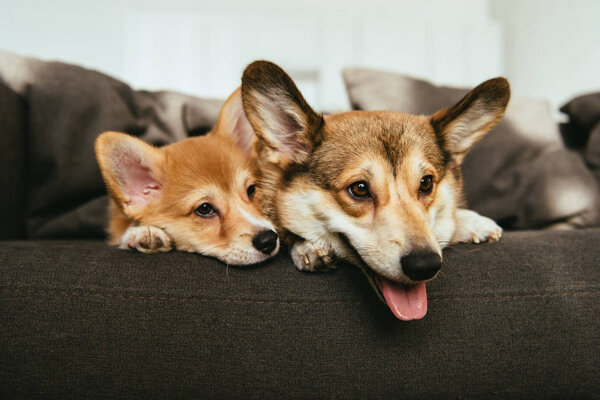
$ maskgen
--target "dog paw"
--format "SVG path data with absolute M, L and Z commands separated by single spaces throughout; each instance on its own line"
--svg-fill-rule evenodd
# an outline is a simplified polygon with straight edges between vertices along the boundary
M 140 252 L 148 254 L 171 251 L 174 247 L 174 243 L 170 236 L 163 230 L 157 227 L 151 226 L 137 226 L 135 227 L 129 227 L 122 237 L 121 236 L 120 248 L 140 251 Z
M 502 228 L 496 224 L 496 222 L 489 218 L 482 216 L 472 210 L 460 209 L 456 213 L 456 227 L 452 242 L 471 243 L 492 242 L 499 241 L 502 235 Z
M 319 246 L 312 242 L 308 241 L 298 241 L 292 246 L 291 253 L 292 259 L 297 269 L 301 271 L 327 271 L 335 268 L 329 250 Z

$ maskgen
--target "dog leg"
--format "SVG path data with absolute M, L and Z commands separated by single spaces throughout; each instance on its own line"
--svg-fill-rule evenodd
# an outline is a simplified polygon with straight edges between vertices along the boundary
M 458 209 L 456 212 L 456 226 L 452 241 L 454 243 L 479 243 L 488 241 L 491 242 L 498 241 L 502 235 L 502 228 L 497 225 L 492 219 L 482 216 L 472 210 L 464 209 Z
M 143 253 L 151 254 L 154 253 L 171 251 L 174 247 L 174 242 L 170 236 L 162 229 L 152 226 L 130 226 L 123 235 L 120 242 L 120 249 L 126 249 L 137 250 Z
M 330 254 L 330 251 L 310 241 L 305 240 L 303 241 L 299 240 L 294 243 L 291 250 L 291 257 L 297 269 L 301 271 L 327 271 L 334 268 Z

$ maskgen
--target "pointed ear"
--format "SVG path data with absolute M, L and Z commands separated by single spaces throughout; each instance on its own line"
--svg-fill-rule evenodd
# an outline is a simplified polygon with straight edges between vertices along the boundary
M 453 106 L 439 111 L 430 117 L 430 122 L 443 148 L 457 163 L 461 164 L 464 157 L 470 148 L 498 123 L 504 114 L 510 98 L 510 87 L 508 81 L 504 78 L 499 77 L 487 81 L 481 84 L 468 93 L 463 99 Z
M 245 152 L 249 154 L 254 154 L 254 146 L 256 139 L 254 132 L 245 114 L 242 104 L 241 88 L 237 88 L 229 97 L 225 102 L 221 109 L 217 122 L 213 131 L 217 134 L 228 136 Z
M 128 217 L 137 219 L 147 206 L 155 202 L 160 196 L 163 187 L 162 168 L 163 157 L 161 152 L 156 148 L 136 138 L 123 133 L 111 132 L 105 132 L 98 137 L 95 144 L 96 157 L 104 180 L 107 186 L 109 194 Z
M 301 163 L 305 162 L 319 140 L 320 129 L 323 123 L 323 117 L 311 109 L 290 77 L 278 66 L 267 61 L 255 61 L 245 69 L 242 79 L 242 97 L 244 110 L 258 138 L 268 151 L 268 160 L 283 167 L 290 163 Z

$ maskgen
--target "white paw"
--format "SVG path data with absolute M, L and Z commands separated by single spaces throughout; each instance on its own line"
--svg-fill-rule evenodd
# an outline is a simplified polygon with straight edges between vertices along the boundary
M 150 254 L 160 252 L 166 252 L 172 250 L 174 247 L 174 243 L 170 236 L 163 230 L 157 227 L 151 226 L 138 226 L 134 227 L 129 227 L 121 238 L 120 248 L 141 251 L 139 252 Z
M 489 218 L 482 216 L 472 210 L 460 209 L 456 213 L 456 226 L 452 242 L 473 243 L 490 242 L 499 241 L 502 235 L 502 228 L 497 225 L 496 222 Z
M 296 241 L 292 247 L 291 252 L 292 259 L 297 269 L 301 271 L 307 271 L 328 270 L 336 267 L 332 263 L 332 259 L 329 251 L 328 250 L 309 241 Z

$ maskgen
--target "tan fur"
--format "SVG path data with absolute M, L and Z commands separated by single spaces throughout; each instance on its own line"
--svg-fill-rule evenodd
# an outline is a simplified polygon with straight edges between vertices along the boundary
M 221 112 L 215 128 L 205 136 L 190 138 L 159 148 L 152 147 L 138 139 L 121 133 L 107 132 L 99 136 L 96 142 L 96 155 L 111 199 L 110 218 L 108 229 L 110 244 L 126 247 L 137 247 L 140 236 L 133 228 L 137 226 L 155 227 L 165 232 L 178 250 L 195 252 L 216 257 L 231 264 L 247 264 L 261 261 L 269 257 L 254 249 L 252 243 L 253 237 L 261 231 L 274 229 L 272 225 L 263 215 L 256 200 L 248 197 L 247 188 L 256 183 L 256 158 L 252 151 L 254 139 L 242 144 L 234 142 L 231 133 L 241 121 L 236 113 L 243 113 L 239 88 L 227 100 Z M 123 171 L 123 160 L 131 155 L 145 166 L 157 183 L 141 196 L 130 196 L 127 191 L 127 178 Z M 209 203 L 218 209 L 218 213 L 208 218 L 197 215 L 194 210 L 204 203 Z M 158 239 L 157 251 L 164 247 L 165 237 L 159 241 L 161 232 L 149 229 L 150 241 L 154 238 Z M 142 251 L 151 249 L 138 247 Z M 251 151 L 244 153 L 244 147 Z
M 127 216 L 111 197 L 109 205 L 109 224 L 107 228 L 107 231 L 109 235 L 108 240 L 108 244 L 115 246 L 120 244 L 122 234 L 132 225 L 133 220 Z
M 484 83 L 476 88 L 455 105 L 430 116 L 418 116 L 388 111 L 369 112 L 354 111 L 326 116 L 315 113 L 304 100 L 291 79 L 278 67 L 266 61 L 257 61 L 247 67 L 242 79 L 242 95 L 245 111 L 257 135 L 261 193 L 260 198 L 264 208 L 290 246 L 294 262 L 300 270 L 312 270 L 325 267 L 335 258 L 343 258 L 386 278 L 399 282 L 412 283 L 402 272 L 400 260 L 404 255 L 424 250 L 441 255 L 441 249 L 452 242 L 475 238 L 497 240 L 502 230 L 492 221 L 468 210 L 460 211 L 463 201 L 460 165 L 468 149 L 499 121 L 507 105 L 510 93 L 506 80 L 499 78 Z M 348 194 L 349 186 L 356 181 L 367 182 L 372 195 L 369 199 L 357 199 Z M 419 191 L 421 179 L 432 175 L 434 184 L 431 193 L 424 194 Z

